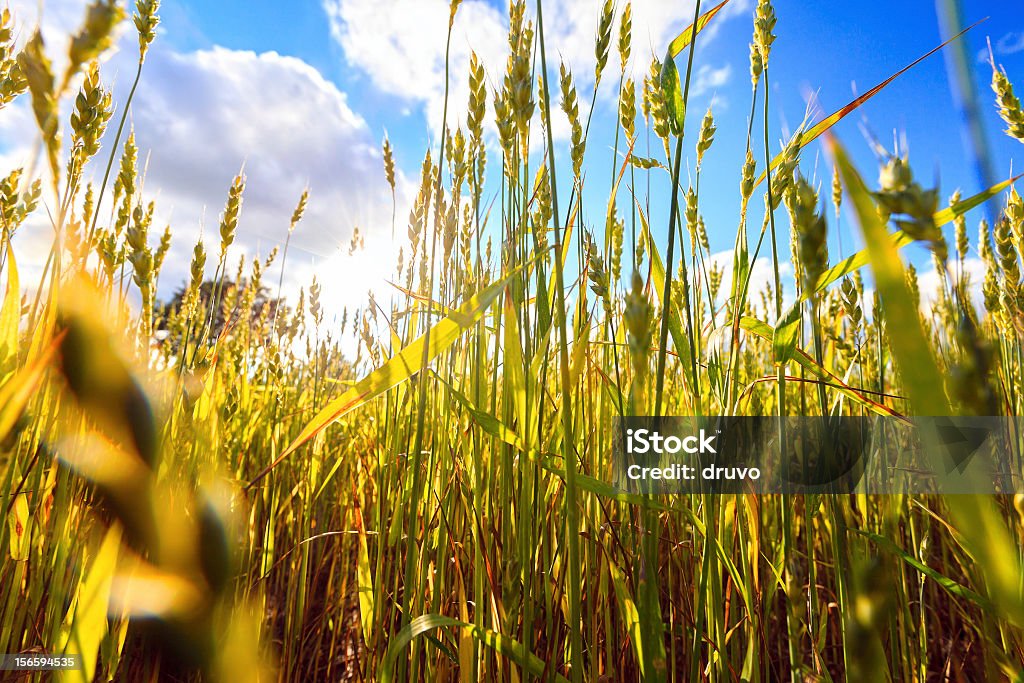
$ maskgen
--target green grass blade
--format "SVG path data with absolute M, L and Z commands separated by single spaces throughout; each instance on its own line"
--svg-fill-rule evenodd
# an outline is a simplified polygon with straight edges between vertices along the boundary
M 878 546 L 899 558 L 904 562 L 934 581 L 952 596 L 968 600 L 974 603 L 983 609 L 992 609 L 992 604 L 988 599 L 946 576 L 918 560 L 912 555 L 901 548 L 890 539 L 875 533 L 851 527 L 851 531 L 868 539 Z
M 671 52 L 665 56 L 660 77 L 661 87 L 664 92 L 669 118 L 673 125 L 673 130 L 676 135 L 681 135 L 685 124 L 686 106 L 683 97 L 683 90 L 680 80 L 678 70 Z

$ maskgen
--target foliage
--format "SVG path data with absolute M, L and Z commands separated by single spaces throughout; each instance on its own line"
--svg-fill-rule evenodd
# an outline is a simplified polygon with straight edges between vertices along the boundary
M 619 680 L 992 680 L 1019 677 L 1024 655 L 1021 561 L 1024 496 L 645 496 L 617 493 L 608 482 L 615 415 L 1021 414 L 1024 379 L 1024 203 L 1009 182 L 940 210 L 937 189 L 922 187 L 898 150 L 883 160 L 877 187 L 871 190 L 827 131 L 871 96 L 864 96 L 758 161 L 751 143 L 737 173 L 741 203 L 728 287 L 709 250 L 700 172 L 715 160 L 713 111 L 686 138 L 692 61 L 704 30 L 729 0 L 695 15 L 641 82 L 607 76 L 613 36 L 623 66 L 631 53 L 630 10 L 599 3 L 595 87 L 617 88 L 619 126 L 610 145 L 589 140 L 573 74 L 546 60 L 542 5 L 511 1 L 508 72 L 490 75 L 472 59 L 468 121 L 450 121 L 424 162 L 389 305 L 347 310 L 340 326 L 324 326 L 321 286 L 315 281 L 288 307 L 261 284 L 278 253 L 227 268 L 243 218 L 244 175 L 229 183 L 212 278 L 203 242 L 194 246 L 189 280 L 166 305 L 156 303 L 157 282 L 175 231 L 149 235 L 155 206 L 142 195 L 135 134 L 122 135 L 131 105 L 116 113 L 98 61 L 123 14 L 114 2 L 96 1 L 72 40 L 69 70 L 57 79 L 38 33 L 16 52 L 9 14 L 0 16 L 0 108 L 24 97 L 38 125 L 47 162 L 36 178 L 17 168 L 0 180 L 0 492 L 7 522 L 0 527 L 0 652 L 77 652 L 98 680 Z M 823 134 L 835 163 L 833 203 L 850 202 L 868 249 L 828 269 L 828 217 L 801 153 Z M 752 111 L 763 97 L 767 141 L 772 46 L 786 34 L 769 0 L 755 7 L 751 59 Z M 19 277 L 18 234 L 39 229 L 44 202 L 56 238 L 38 282 Z M 896 251 L 912 241 L 925 246 L 937 267 L 931 307 L 921 307 L 922 284 Z M 139 37 L 138 85 L 158 21 L 158 1 L 139 1 L 133 18 Z M 993 64 L 996 108 L 1017 138 L 1020 111 L 1008 75 Z M 965 212 L 994 196 L 1004 201 L 998 222 L 969 242 Z M 593 221 L 587 175 L 604 167 L 614 179 L 603 216 Z M 771 251 L 775 279 L 764 291 L 751 291 L 751 267 L 763 247 Z M 648 185 L 661 183 L 672 200 L 667 223 L 649 207 Z M 793 309 L 783 311 L 781 268 L 788 259 L 797 275 Z M 59 135 L 58 103 L 79 86 L 68 137 Z M 555 153 L 552 118 L 569 118 L 569 154 Z M 965 261 L 973 248 L 985 264 L 984 282 L 970 282 Z M 490 100 L 501 145 L 489 148 L 483 128 Z M 394 186 L 394 152 L 386 141 L 382 177 Z M 304 192 L 286 232 L 289 240 L 311 198 Z M 788 258 L 779 245 L 788 216 L 792 246 Z M 980 286 L 985 310 L 975 311 L 969 293 Z M 957 234 L 952 254 L 942 228 L 951 222 Z M 560 75 L 558 93 L 536 73 Z M 109 221 L 99 220 L 101 203 L 115 208 Z M 85 179 L 104 166 L 99 188 Z M 876 295 L 859 270 L 869 264 Z

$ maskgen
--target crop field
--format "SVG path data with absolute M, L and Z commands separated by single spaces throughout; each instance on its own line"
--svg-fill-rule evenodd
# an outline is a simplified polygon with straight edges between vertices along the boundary
M 154 220 L 160 188 L 145 184 L 147 139 L 134 134 L 130 108 L 160 26 L 160 0 L 96 0 L 65 43 L 55 43 L 0 8 L 0 119 L 24 105 L 36 126 L 35 154 L 21 168 L 0 168 L 0 654 L 78 655 L 79 667 L 55 672 L 3 671 L 3 680 L 117 681 L 1024 681 L 1024 440 L 1010 433 L 1012 490 L 970 495 L 851 492 L 646 494 L 614 486 L 615 420 L 630 416 L 1017 417 L 1024 406 L 1024 203 L 1009 174 L 980 194 L 941 195 L 933 170 L 913 167 L 901 148 L 879 147 L 877 168 L 856 164 L 832 127 L 904 81 L 895 78 L 795 127 L 778 146 L 772 107 L 772 48 L 787 35 L 786 16 L 767 0 L 750 3 L 749 93 L 747 127 L 729 131 L 689 104 L 702 42 L 730 3 L 700 3 L 635 82 L 625 65 L 642 46 L 631 34 L 631 3 L 595 0 L 594 72 L 582 83 L 544 41 L 546 2 L 507 2 L 508 56 L 504 71 L 490 72 L 474 54 L 468 73 L 446 70 L 444 124 L 423 150 L 410 211 L 395 199 L 393 230 L 403 249 L 390 267 L 391 292 L 325 319 L 326 285 L 313 281 L 297 297 L 281 298 L 293 233 L 319 229 L 307 215 L 318 193 L 302 193 L 270 254 L 242 255 L 235 240 L 245 228 L 246 174 L 239 172 L 194 249 Z M 1013 90 L 1024 82 L 989 56 L 990 86 L 968 96 L 1003 121 L 1002 142 L 1024 163 L 1024 110 Z M 132 34 L 138 71 L 108 79 L 103 60 L 118 32 Z M 165 262 L 191 258 L 186 281 L 170 299 L 157 288 Z M 600 91 L 618 114 L 611 136 L 589 125 Z M 29 269 L 22 242 L 31 231 L 53 242 L 45 261 Z M 726 195 L 741 208 L 725 226 L 704 222 L 705 210 Z M 747 139 L 744 164 L 715 154 L 717 139 Z M 397 152 L 385 138 L 378 173 L 395 190 Z M 731 163 L 732 186 L 700 183 L 706 168 Z M 839 223 L 864 249 L 829 255 Z M 714 259 L 708 233 L 729 235 L 730 259 Z M 909 253 L 933 265 L 936 278 L 920 279 Z M 758 258 L 771 264 L 767 285 L 752 275 Z M 461 2 L 454 0 L 447 18 L 449 46 Z M 604 197 L 591 188 L 598 176 L 611 188 Z M 469 102 L 449 103 L 457 82 Z

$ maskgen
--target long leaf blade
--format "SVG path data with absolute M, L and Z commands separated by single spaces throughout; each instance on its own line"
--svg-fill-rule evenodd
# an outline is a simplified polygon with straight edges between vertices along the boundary
M 669 45 L 668 52 L 672 57 L 676 57 L 690 45 L 694 32 L 694 26 L 691 24 L 674 38 Z M 716 15 L 721 10 L 727 5 L 730 0 L 725 0 L 699 17 L 696 26 L 696 32 L 700 33 Z
M 895 73 L 891 76 L 813 126 L 802 135 L 799 144 L 800 148 L 805 147 L 813 141 L 825 133 L 840 121 L 872 98 L 896 79 L 945 47 L 984 21 L 984 19 L 967 28 Z M 783 161 L 785 153 L 780 153 L 772 161 L 769 167 L 773 170 Z M 767 174 L 763 172 L 756 181 L 755 186 L 761 185 Z
M 526 264 L 511 271 L 502 279 L 475 295 L 395 355 L 387 362 L 369 374 L 340 396 L 328 403 L 303 429 L 282 454 L 249 483 L 250 487 L 265 476 L 282 461 L 301 446 L 316 436 L 341 417 L 410 378 L 424 369 L 424 345 L 429 344 L 427 362 L 431 361 L 447 349 L 466 331 L 479 321 L 489 307 L 498 297 L 508 283 Z
M 862 178 L 852 165 L 845 151 L 837 142 L 833 141 L 831 146 L 835 160 L 864 236 L 878 292 L 881 296 L 883 313 L 891 323 L 888 327 L 889 345 L 900 369 L 904 387 L 912 406 L 920 415 L 947 415 L 949 408 L 940 374 L 927 339 L 921 326 L 917 308 L 912 299 L 906 283 L 904 269 L 898 253 L 879 216 L 876 205 Z

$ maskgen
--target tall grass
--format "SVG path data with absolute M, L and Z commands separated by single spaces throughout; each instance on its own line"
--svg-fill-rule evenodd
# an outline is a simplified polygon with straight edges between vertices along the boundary
M 611 488 L 612 418 L 625 415 L 1020 415 L 1022 398 L 1024 202 L 1008 182 L 940 209 L 938 191 L 922 187 L 898 151 L 883 160 L 878 187 L 870 191 L 838 141 L 828 138 L 836 216 L 845 202 L 863 233 L 867 249 L 829 267 L 829 213 L 801 158 L 810 144 L 894 79 L 796 135 L 771 159 L 770 57 L 778 20 L 770 1 L 757 2 L 751 51 L 751 117 L 747 131 L 719 131 L 709 110 L 698 128 L 688 105 L 691 70 L 703 31 L 725 4 L 701 7 L 640 84 L 629 77 L 630 4 L 599 3 L 593 92 L 579 93 L 574 75 L 545 49 L 543 3 L 510 2 L 508 69 L 488 75 L 473 56 L 467 121 L 446 119 L 425 159 L 393 280 L 404 285 L 385 311 L 372 300 L 334 326 L 323 323 L 324 292 L 315 281 L 288 306 L 262 295 L 264 274 L 276 267 L 280 292 L 290 239 L 315 195 L 303 194 L 283 234 L 284 254 L 234 264 L 234 239 L 244 227 L 244 173 L 230 183 L 211 280 L 203 243 L 194 246 L 189 280 L 175 306 L 159 306 L 156 283 L 175 234 L 150 235 L 153 207 L 140 188 L 135 134 L 122 135 L 130 111 L 115 112 L 97 60 L 124 13 L 114 2 L 96 1 L 70 45 L 68 71 L 56 75 L 38 33 L 16 52 L 9 13 L 0 24 L 0 107 L 27 97 L 40 131 L 43 168 L 11 170 L 0 184 L 0 457 L 0 495 L 7 515 L 0 531 L 0 652 L 76 652 L 85 670 L 61 675 L 66 680 L 710 680 L 1021 680 L 1024 657 L 1022 574 L 1024 496 L 710 495 L 639 496 Z M 740 203 L 731 275 L 713 263 L 707 233 L 700 207 L 718 198 L 699 182 L 718 135 L 747 134 L 747 160 L 736 172 Z M 590 137 L 577 100 L 612 87 L 619 114 L 611 157 Z M 16 235 L 52 223 L 54 244 L 39 282 L 21 282 Z M 940 276 L 932 307 L 920 308 L 920 284 L 897 250 L 913 241 L 927 247 Z M 1009 77 L 993 64 L 995 102 L 1011 136 L 1024 141 L 1024 116 Z M 133 17 L 139 36 L 138 85 L 157 24 L 158 2 L 139 2 Z M 1002 202 L 998 222 L 970 241 L 965 212 L 994 197 Z M 774 276 L 765 290 L 752 291 L 752 264 L 769 250 Z M 784 310 L 782 268 L 789 260 L 796 275 L 792 309 Z M 600 202 L 586 182 L 595 172 L 612 178 L 612 191 Z M 971 283 L 964 263 L 972 251 L 986 264 L 983 283 Z M 566 150 L 550 134 L 561 115 L 572 131 Z M 652 210 L 652 186 L 668 188 L 669 211 Z M 58 103 L 74 95 L 74 113 L 63 135 Z M 383 176 L 394 187 L 393 151 L 385 142 Z M 359 346 L 354 358 L 341 352 L 346 334 Z M 498 144 L 487 144 L 486 119 L 494 120 Z M 620 72 L 608 77 L 614 36 Z M 985 310 L 975 311 L 970 293 L 980 286 Z

